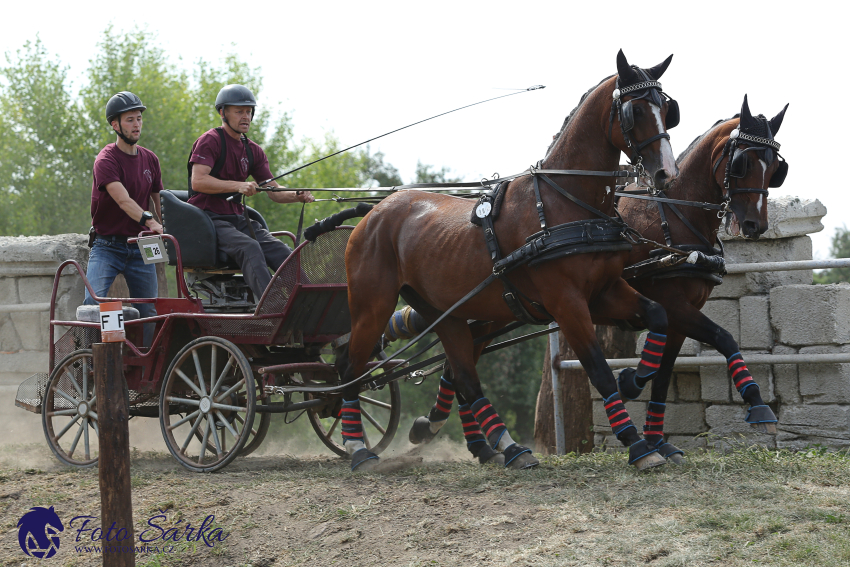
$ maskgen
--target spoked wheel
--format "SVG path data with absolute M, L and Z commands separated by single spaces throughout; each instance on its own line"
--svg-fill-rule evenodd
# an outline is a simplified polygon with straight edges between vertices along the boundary
M 359 396 L 361 407 L 361 412 L 366 448 L 378 455 L 389 446 L 395 435 L 400 419 L 400 389 L 398 383 L 393 381 L 380 390 L 372 391 L 368 389 L 361 392 Z M 335 416 L 321 418 L 321 410 L 308 410 L 308 416 L 313 429 L 325 445 L 339 456 L 347 456 L 347 452 L 343 446 L 341 436 L 340 418 Z M 304 399 L 313 399 L 308 392 Z
M 239 457 L 244 457 L 252 453 L 261 445 L 267 434 L 271 421 L 271 413 L 259 413 L 255 418 L 247 443 L 239 453 Z M 263 396 L 257 399 L 257 403 L 263 405 L 270 403 L 268 396 Z M 257 388 L 263 388 L 262 382 L 258 377 L 257 384 Z M 239 416 L 236 416 L 237 421 L 241 419 Z
M 216 337 L 202 337 L 187 344 L 175 357 L 168 368 L 160 397 L 160 417 L 161 429 L 168 449 L 181 465 L 195 472 L 212 472 L 223 468 L 237 456 L 252 434 L 256 397 L 255 381 L 249 362 L 243 353 L 232 342 Z
M 91 467 L 97 464 L 99 448 L 98 429 L 96 407 L 97 399 L 94 386 L 94 374 L 93 355 L 90 349 L 74 351 L 62 360 L 54 369 L 49 379 L 42 403 L 42 422 L 48 445 L 59 460 L 68 465 L 83 468 Z

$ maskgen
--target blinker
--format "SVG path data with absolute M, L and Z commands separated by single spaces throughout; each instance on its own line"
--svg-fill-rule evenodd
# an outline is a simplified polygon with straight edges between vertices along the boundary
M 680 120 L 680 114 L 678 102 L 674 99 L 668 99 L 668 111 L 666 119 L 666 126 L 668 130 L 674 128 L 679 124 Z
M 632 100 L 622 103 L 620 113 L 620 117 L 622 125 L 623 130 L 627 132 L 632 130 L 634 126 L 634 116 L 633 111 Z

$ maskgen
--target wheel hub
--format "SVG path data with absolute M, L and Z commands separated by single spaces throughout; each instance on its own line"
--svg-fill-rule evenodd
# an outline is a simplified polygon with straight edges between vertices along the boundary
M 87 402 L 83 402 L 79 404 L 78 408 L 78 412 L 80 416 L 84 416 L 88 413 L 89 409 Z
M 209 397 L 205 397 L 201 399 L 200 403 L 200 407 L 201 411 L 205 414 L 209 413 L 210 409 L 211 409 L 212 403 Z

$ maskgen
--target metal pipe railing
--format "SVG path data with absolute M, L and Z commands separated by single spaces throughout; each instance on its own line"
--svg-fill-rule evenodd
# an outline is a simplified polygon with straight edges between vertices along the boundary
M 850 352 L 846 353 L 804 354 L 745 354 L 745 360 L 748 365 L 765 364 L 814 364 L 837 363 L 850 363 Z M 707 366 L 727 365 L 727 360 L 721 356 L 696 356 L 692 357 L 678 357 L 674 365 L 673 369 Z M 640 358 L 607 359 L 606 361 L 611 369 L 618 368 L 636 367 L 640 363 Z M 582 368 L 578 360 L 561 361 L 558 367 L 563 370 L 568 370 Z
M 840 259 L 816 260 L 794 261 L 773 262 L 726 264 L 726 270 L 728 274 L 759 272 L 790 271 L 797 270 L 824 269 L 850 267 L 850 258 L 842 258 Z

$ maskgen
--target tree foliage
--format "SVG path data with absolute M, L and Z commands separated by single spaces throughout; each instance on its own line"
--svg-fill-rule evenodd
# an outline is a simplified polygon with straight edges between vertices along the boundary
M 832 238 L 830 250 L 830 255 L 835 258 L 850 258 L 850 231 L 845 225 L 837 228 Z M 829 284 L 843 282 L 850 282 L 850 268 L 831 268 L 823 271 L 814 275 L 814 280 L 816 284 Z

